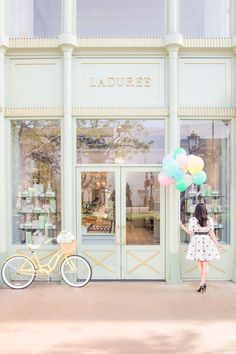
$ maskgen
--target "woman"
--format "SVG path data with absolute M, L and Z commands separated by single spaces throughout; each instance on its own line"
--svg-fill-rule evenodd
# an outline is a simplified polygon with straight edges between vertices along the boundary
M 202 203 L 197 203 L 195 210 L 194 215 L 189 221 L 188 229 L 180 222 L 181 229 L 185 231 L 189 235 L 193 235 L 189 244 L 187 252 L 186 259 L 191 260 L 195 260 L 198 262 L 198 266 L 201 278 L 200 286 L 197 291 L 200 292 L 206 292 L 206 276 L 208 269 L 208 262 L 215 259 L 219 259 L 220 257 L 217 247 L 224 248 L 218 242 L 214 232 L 213 219 L 207 215 L 206 205 Z

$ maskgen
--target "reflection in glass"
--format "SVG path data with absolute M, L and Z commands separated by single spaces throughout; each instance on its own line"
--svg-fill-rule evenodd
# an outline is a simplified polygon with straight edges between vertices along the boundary
M 82 37 L 103 37 L 128 36 L 132 37 L 137 36 L 164 36 L 164 25 L 165 13 L 164 15 L 165 4 L 164 0 L 101 0 L 77 0 L 77 36 Z
M 160 186 L 157 178 L 159 174 L 152 172 L 127 172 L 126 177 L 126 244 L 129 245 L 133 244 L 138 245 L 145 245 L 160 244 Z
M 226 120 L 188 120 L 186 121 L 181 121 L 181 147 L 185 148 L 187 152 L 199 156 L 203 159 L 205 164 L 204 169 L 207 174 L 207 182 L 199 187 L 192 185 L 186 192 L 181 194 L 181 220 L 186 223 L 194 211 L 197 202 L 205 202 L 209 216 L 213 217 L 214 222 L 215 232 L 219 240 L 229 243 L 229 222 L 230 200 L 230 121 Z M 184 234 L 182 234 L 182 239 L 186 241 Z
M 12 121 L 12 206 L 13 228 L 13 243 L 43 243 L 47 237 L 55 237 L 60 229 L 61 213 L 61 142 L 60 121 L 53 120 Z
M 11 0 L 11 26 L 10 35 L 13 37 L 56 37 L 60 34 L 61 20 L 61 0 Z
M 160 163 L 164 155 L 164 120 L 133 120 L 77 120 L 77 162 L 85 164 L 98 164 L 108 163 L 117 164 L 121 163 L 128 164 L 132 163 L 145 164 L 150 164 Z
M 115 177 L 113 172 L 82 172 L 81 177 L 81 197 L 82 213 L 81 218 L 82 222 L 82 226 L 81 235 L 105 235 L 114 234 L 115 230 L 116 217 L 115 212 Z
M 229 37 L 229 22 L 230 4 L 230 0 L 179 0 L 180 26 L 180 31 L 184 36 L 189 37 Z

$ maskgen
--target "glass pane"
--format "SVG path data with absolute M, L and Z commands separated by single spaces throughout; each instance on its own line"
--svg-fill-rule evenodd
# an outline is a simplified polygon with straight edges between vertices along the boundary
M 94 244 L 98 242 L 107 244 L 110 243 L 114 243 L 115 237 L 116 216 L 115 209 L 116 196 L 115 187 L 115 177 L 114 172 L 82 172 L 81 177 L 81 213 L 82 227 L 81 232 L 82 238 L 82 242 Z
M 77 120 L 77 162 L 85 164 L 122 163 L 127 164 L 127 163 L 150 164 L 160 163 L 164 155 L 164 120 L 93 120 Z
M 191 37 L 225 37 L 229 36 L 229 28 L 230 0 L 179 0 L 180 26 L 180 31 L 184 36 Z
M 181 121 L 181 145 L 189 154 L 193 154 L 199 156 L 203 159 L 205 164 L 204 169 L 207 175 L 207 182 L 199 187 L 193 185 L 184 193 L 181 196 L 181 220 L 187 224 L 189 217 L 193 215 L 196 204 L 200 201 L 205 203 L 208 211 L 208 215 L 213 217 L 216 235 L 218 239 L 229 244 L 229 226 L 230 204 L 230 127 L 230 121 L 226 120 L 222 121 L 218 120 L 195 120 L 189 121 Z M 182 234 L 182 240 L 186 241 L 184 233 Z
M 126 175 L 126 245 L 145 245 L 160 244 L 160 186 L 157 178 L 159 173 L 147 172 L 128 172 Z
M 135 36 L 164 36 L 164 20 L 165 16 L 164 12 L 165 2 L 164 0 L 113 0 L 77 0 L 77 34 L 79 37 L 126 36 L 134 37 Z
M 52 120 L 34 120 L 30 121 L 22 120 L 12 122 L 12 201 L 13 243 L 43 243 L 47 237 L 55 237 L 60 230 L 61 218 L 61 140 L 60 121 Z
M 56 37 L 59 35 L 61 26 L 61 0 L 11 0 L 11 31 L 10 35 L 14 37 Z

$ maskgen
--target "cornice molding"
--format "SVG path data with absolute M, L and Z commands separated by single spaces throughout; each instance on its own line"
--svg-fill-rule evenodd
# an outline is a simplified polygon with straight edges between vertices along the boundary
M 164 39 L 160 37 L 106 37 L 99 37 L 95 38 L 77 38 L 77 47 L 92 48 L 117 47 L 120 48 L 135 47 L 139 48 L 140 47 L 147 47 L 151 48 L 162 47 L 164 46 Z
M 231 48 L 232 44 L 232 42 L 231 38 L 183 38 L 183 47 L 188 48 Z
M 34 108 L 28 107 L 30 108 L 5 108 L 5 116 L 8 117 L 43 117 L 41 118 L 48 117 L 59 117 L 63 116 L 63 108 L 61 107 L 38 107 Z
M 178 116 L 187 117 L 236 117 L 236 108 L 234 107 L 179 107 L 178 112 Z
M 87 117 L 97 117 L 112 116 L 117 117 L 121 116 L 126 117 L 147 116 L 160 117 L 164 117 L 168 116 L 168 108 L 166 107 L 73 107 L 72 111 L 72 115 L 74 116 Z
M 9 48 L 57 48 L 58 46 L 58 42 L 57 38 L 10 38 L 9 41 Z
M 111 37 L 77 38 L 77 44 L 75 37 L 73 36 L 73 41 L 68 43 L 79 48 L 138 48 L 142 47 L 147 48 L 164 48 L 167 44 L 166 39 L 170 37 L 166 36 L 165 38 L 159 37 Z M 9 43 L 6 47 L 13 48 L 57 48 L 61 46 L 62 39 L 62 35 L 57 38 L 9 38 Z M 230 38 L 189 38 L 180 36 L 181 38 L 181 45 L 184 48 L 230 48 L 235 46 L 234 41 Z M 172 39 L 170 44 L 175 45 L 173 44 L 180 45 L 179 39 L 175 44 Z

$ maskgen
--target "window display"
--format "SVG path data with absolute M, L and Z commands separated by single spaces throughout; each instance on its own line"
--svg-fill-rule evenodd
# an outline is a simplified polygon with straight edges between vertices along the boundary
M 12 121 L 12 188 L 13 232 L 13 243 L 43 243 L 47 237 L 55 237 L 60 229 L 60 222 L 61 216 L 60 206 L 61 202 L 60 173 L 60 145 L 60 124 L 58 121 L 35 120 L 31 121 Z
M 218 239 L 226 243 L 230 242 L 229 237 L 230 223 L 229 219 L 230 209 L 230 122 L 229 120 L 203 120 L 181 121 L 181 146 L 191 154 L 198 155 L 203 159 L 205 164 L 204 169 L 207 175 L 207 181 L 200 186 L 193 185 L 181 194 L 181 219 L 183 223 L 187 223 L 189 219 L 193 214 L 197 203 L 202 202 L 206 204 L 208 215 L 213 218 L 215 232 Z M 186 234 L 182 233 L 181 236 L 183 241 L 187 241 Z

